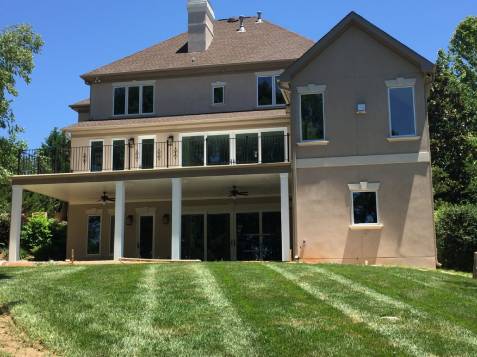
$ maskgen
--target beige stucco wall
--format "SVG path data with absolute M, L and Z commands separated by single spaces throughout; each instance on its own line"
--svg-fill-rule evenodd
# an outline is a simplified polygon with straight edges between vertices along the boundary
M 257 89 L 255 72 L 239 72 L 208 75 L 167 78 L 151 78 L 155 83 L 155 116 L 187 115 L 194 114 L 257 110 Z M 108 82 L 104 83 L 91 85 L 91 120 L 107 119 L 112 117 L 113 99 L 113 83 Z M 213 82 L 225 82 L 225 105 L 212 105 L 212 86 Z
M 304 260 L 313 261 L 354 263 L 385 264 L 398 264 L 423 266 L 431 268 L 435 267 L 435 245 L 432 210 L 432 194 L 430 184 L 430 165 L 426 163 L 366 166 L 297 169 L 297 243 L 296 250 Z M 353 230 L 349 227 L 352 221 L 351 212 L 351 195 L 348 185 L 361 182 L 380 183 L 378 194 L 379 217 L 384 228 L 377 230 Z
M 292 79 L 292 88 L 293 138 L 298 141 L 300 137 L 299 121 L 300 115 L 299 108 L 300 98 L 296 88 L 310 84 L 326 85 L 325 100 L 325 139 L 329 141 L 329 145 L 301 148 L 296 148 L 297 158 L 367 155 L 427 151 L 429 145 L 428 124 L 426 118 L 425 88 L 423 75 L 417 67 L 356 27 L 351 27 Z M 385 81 L 395 79 L 399 77 L 416 79 L 415 94 L 417 133 L 421 138 L 417 141 L 393 143 L 386 141 L 389 136 L 388 99 Z M 366 103 L 366 115 L 356 115 L 356 107 L 357 103 Z
M 99 205 L 70 205 L 68 215 L 67 254 L 69 259 L 73 248 L 76 260 L 105 260 L 114 258 L 109 254 L 110 230 L 110 218 L 114 213 L 114 205 L 110 204 L 105 206 Z M 171 247 L 171 239 L 170 224 L 163 224 L 162 219 L 165 214 L 171 214 L 171 201 L 160 201 L 156 202 L 126 203 L 126 216 L 133 215 L 133 224 L 125 227 L 124 253 L 125 257 L 138 258 L 139 230 L 138 224 L 140 214 L 146 212 L 154 216 L 155 224 L 154 249 L 154 258 L 170 259 Z M 278 196 L 267 198 L 251 198 L 235 200 L 228 199 L 198 200 L 183 201 L 182 214 L 188 214 L 248 212 L 273 211 L 280 211 L 280 204 Z M 102 216 L 101 232 L 100 255 L 87 255 L 87 215 L 98 215 Z

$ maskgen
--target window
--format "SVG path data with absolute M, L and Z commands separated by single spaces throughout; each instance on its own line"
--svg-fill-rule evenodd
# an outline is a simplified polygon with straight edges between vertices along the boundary
M 104 170 L 103 169 L 103 141 L 91 141 L 90 154 L 90 169 L 92 172 L 96 172 Z
M 114 254 L 114 250 L 115 232 L 115 216 L 111 216 L 110 219 L 110 255 L 112 255 Z
M 415 98 L 414 90 L 416 79 L 411 79 L 398 78 L 394 80 L 389 80 L 385 82 L 388 89 L 388 97 L 390 132 L 391 137 L 410 136 L 416 136 L 415 113 Z
M 230 144 L 228 135 L 210 135 L 206 137 L 207 144 L 206 148 L 207 152 L 207 165 L 224 165 L 229 164 L 230 156 Z
M 189 136 L 182 138 L 182 166 L 204 166 L 204 136 Z
M 278 85 L 278 75 L 260 76 L 260 74 L 257 78 L 257 102 L 258 106 L 269 106 L 284 105 L 285 101 L 282 93 Z
M 379 188 L 379 183 L 372 183 L 362 182 L 359 184 L 353 184 L 349 186 L 351 192 L 352 208 L 352 225 L 379 225 L 378 198 L 377 192 Z
M 258 133 L 248 133 L 246 134 L 236 134 L 236 163 L 241 164 L 258 163 L 259 161 Z
M 261 153 L 262 163 L 266 163 L 281 162 L 285 161 L 285 135 L 283 131 L 274 131 L 270 132 L 261 132 Z
M 301 111 L 301 133 L 303 141 L 318 140 L 324 140 L 324 106 L 323 93 L 315 93 L 311 94 L 302 94 L 300 99 Z
M 126 141 L 123 139 L 114 139 L 112 142 L 112 170 L 116 171 L 119 170 L 124 170 L 125 160 L 125 153 Z
M 114 115 L 123 115 L 146 114 L 150 114 L 154 112 L 154 85 L 125 85 L 123 86 L 114 87 L 113 93 L 114 97 L 113 112 Z
M 225 102 L 225 85 L 220 83 L 216 83 L 212 85 L 212 92 L 213 98 L 212 103 L 213 105 L 217 105 L 224 104 Z
M 114 115 L 124 115 L 126 112 L 125 102 L 126 96 L 126 88 L 122 87 L 118 88 L 114 88 Z
M 101 228 L 101 216 L 89 216 L 88 219 L 87 253 L 89 255 L 100 255 Z
M 142 169 L 153 169 L 155 165 L 155 138 L 140 138 L 140 146 L 139 150 L 140 154 L 140 164 Z

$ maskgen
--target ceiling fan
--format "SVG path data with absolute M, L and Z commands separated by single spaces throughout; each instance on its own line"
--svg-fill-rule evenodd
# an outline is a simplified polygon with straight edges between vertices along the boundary
M 249 194 L 248 192 L 244 191 L 239 191 L 237 187 L 238 186 L 233 186 L 229 193 L 229 197 L 235 198 L 239 196 L 248 196 Z
M 104 191 L 102 195 L 101 195 L 99 200 L 97 201 L 100 202 L 103 204 L 105 204 L 109 202 L 115 202 L 115 199 L 108 196 L 109 195 L 105 192 Z

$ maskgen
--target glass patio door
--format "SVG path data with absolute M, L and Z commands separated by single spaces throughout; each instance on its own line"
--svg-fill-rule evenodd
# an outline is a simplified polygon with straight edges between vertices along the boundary
M 152 139 L 142 139 L 141 144 L 141 168 L 144 169 L 150 169 L 154 168 L 154 152 L 155 140 L 151 138 Z
M 230 214 L 207 214 L 207 261 L 225 261 L 230 260 Z
M 269 260 L 281 260 L 281 216 L 280 212 L 266 212 L 260 213 L 256 213 L 236 213 L 236 220 L 237 254 L 237 260 L 242 261 Z
M 260 260 L 260 248 L 259 244 L 260 222 L 260 218 L 259 213 L 238 213 L 236 217 L 237 252 L 237 260 L 242 261 L 247 261 Z
M 186 260 L 197 259 L 204 260 L 204 215 L 200 214 L 195 215 L 183 215 L 182 218 L 181 257 L 181 259 L 188 259 Z

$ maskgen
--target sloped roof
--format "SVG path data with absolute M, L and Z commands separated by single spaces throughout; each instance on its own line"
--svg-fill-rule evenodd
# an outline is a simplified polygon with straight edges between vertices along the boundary
M 166 124 L 192 123 L 215 122 L 222 123 L 225 121 L 232 121 L 270 119 L 285 118 L 289 117 L 285 109 L 269 109 L 262 110 L 235 112 L 230 112 L 206 114 L 184 115 L 144 118 L 114 119 L 79 122 L 61 129 L 66 132 L 102 129 L 129 128 L 139 127 L 141 128 Z
M 293 76 L 307 65 L 317 56 L 322 52 L 344 32 L 351 26 L 356 26 L 367 33 L 381 43 L 405 58 L 419 66 L 424 73 L 431 73 L 434 69 L 434 64 L 408 47 L 362 17 L 356 13 L 352 11 L 345 17 L 312 47 L 300 58 L 285 70 L 280 77 L 280 81 L 289 82 Z
M 250 17 L 245 19 L 246 32 L 242 33 L 237 32 L 240 23 L 221 20 L 214 21 L 214 38 L 207 51 L 195 53 L 187 53 L 187 46 L 188 34 L 184 33 L 136 53 L 82 75 L 81 77 L 86 80 L 109 75 L 117 75 L 130 73 L 151 72 L 200 68 L 240 64 L 294 60 L 300 57 L 315 43 L 299 35 L 269 22 L 257 23 L 255 17 Z

